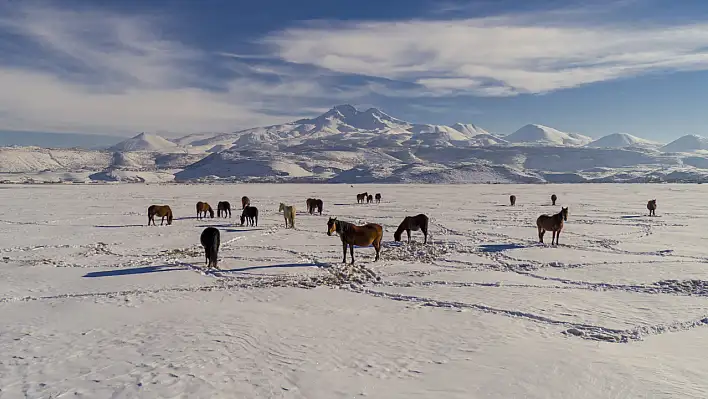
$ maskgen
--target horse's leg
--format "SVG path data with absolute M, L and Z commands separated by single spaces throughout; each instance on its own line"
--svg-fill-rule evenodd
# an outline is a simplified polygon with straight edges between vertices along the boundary
M 556 235 L 556 245 L 559 245 L 559 239 L 561 231 L 562 230 L 558 230 L 557 234 Z
M 345 242 L 342 242 L 343 246 L 343 263 L 346 263 L 346 259 L 347 245 Z
M 538 229 L 538 232 L 540 243 L 543 243 L 543 237 L 545 232 L 540 226 Z
M 349 244 L 351 257 L 352 259 L 351 264 L 354 264 L 354 244 Z
M 556 231 L 552 231 L 553 236 L 552 239 L 552 243 L 550 244 L 554 245 L 554 241 L 556 240 L 557 233 Z
M 378 261 L 380 257 L 381 243 L 381 238 L 377 238 L 374 242 L 374 246 L 376 253 L 375 260 L 373 261 Z
M 408 239 L 408 244 L 412 243 L 411 242 L 411 232 L 410 230 L 406 230 Z

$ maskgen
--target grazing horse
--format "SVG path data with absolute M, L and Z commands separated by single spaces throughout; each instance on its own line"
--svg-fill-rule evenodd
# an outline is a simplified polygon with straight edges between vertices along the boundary
M 200 237 L 201 244 L 204 248 L 207 266 L 209 268 L 213 267 L 218 269 L 217 263 L 218 261 L 218 254 L 220 243 L 220 234 L 219 230 L 213 227 L 206 227 L 203 231 Z
M 556 205 L 557 197 L 555 194 L 552 194 L 551 197 L 552 205 L 554 206 Z
M 378 261 L 380 256 L 381 244 L 383 233 L 382 225 L 371 223 L 361 226 L 357 226 L 351 223 L 340 221 L 335 218 L 330 218 L 327 224 L 328 228 L 327 233 L 330 237 L 335 232 L 339 235 L 343 246 L 343 263 L 346 263 L 347 245 L 350 249 L 351 259 L 351 264 L 354 264 L 354 245 L 362 247 L 366 247 L 373 244 L 376 252 L 376 256 L 374 261 Z
M 320 216 L 322 215 L 323 205 L 323 201 L 320 199 L 316 199 L 315 201 L 315 205 Z
M 366 193 L 357 194 L 357 203 L 363 203 L 367 200 L 368 196 L 368 192 L 364 192 Z
M 514 195 L 510 195 L 510 200 L 511 206 L 515 206 L 516 200 L 516 196 Z
M 148 227 L 151 221 L 153 225 L 156 225 L 154 219 L 155 215 L 162 217 L 161 224 L 162 226 L 167 217 L 167 225 L 172 225 L 173 215 L 172 211 L 170 207 L 166 205 L 151 205 L 148 209 Z
M 295 215 L 296 211 L 294 206 L 286 206 L 285 204 L 281 203 L 280 203 L 278 212 L 282 211 L 284 216 L 285 222 L 285 227 L 288 228 L 288 221 L 291 228 L 295 228 Z
M 221 218 L 222 212 L 224 216 L 226 218 L 228 213 L 228 218 L 231 218 L 231 207 L 229 202 L 225 201 L 220 201 L 222 202 L 218 202 L 217 209 L 217 216 Z
M 372 203 L 373 201 L 373 195 L 370 195 L 370 193 L 367 197 L 367 198 L 366 202 L 368 203 Z
M 428 230 L 428 226 L 429 218 L 424 214 L 419 214 L 415 216 L 409 216 L 405 217 L 394 234 L 394 241 L 401 241 L 401 236 L 403 231 L 406 231 L 408 238 L 409 245 L 411 241 L 411 231 L 416 231 L 421 230 L 424 235 L 424 244 L 428 243 L 427 242 Z
M 312 215 L 314 212 L 315 208 L 316 204 L 315 206 L 316 199 L 312 198 L 308 198 L 306 201 L 306 204 L 308 212 Z
M 196 205 L 197 215 L 197 219 L 201 219 L 206 217 L 207 212 L 209 212 L 210 218 L 214 218 L 214 212 L 210 205 L 208 203 L 199 201 Z
M 656 216 L 656 214 L 655 212 L 657 207 L 656 200 L 657 199 L 653 199 L 653 200 L 648 201 L 647 206 L 648 211 L 649 209 L 649 216 Z
M 380 193 L 376 193 L 375 197 L 376 203 L 380 203 L 382 198 L 381 194 Z
M 246 208 L 245 207 L 250 205 L 250 200 L 247 196 L 243 196 L 241 200 L 242 204 L 242 209 Z
M 551 245 L 553 245 L 555 239 L 555 244 L 558 245 L 559 236 L 564 225 L 564 221 L 567 221 L 568 213 L 568 207 L 563 207 L 560 212 L 552 216 L 546 215 L 546 214 L 539 216 L 536 223 L 537 225 L 540 243 L 543 243 L 543 236 L 546 231 L 553 231 L 553 236 Z
M 242 227 L 245 221 L 247 226 L 250 223 L 251 226 L 257 226 L 258 220 L 258 209 L 252 206 L 248 206 L 243 209 L 242 214 L 240 219 Z

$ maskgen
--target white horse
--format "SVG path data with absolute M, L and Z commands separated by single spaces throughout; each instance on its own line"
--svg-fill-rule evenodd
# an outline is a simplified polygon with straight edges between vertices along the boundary
M 294 206 L 288 206 L 282 203 L 280 203 L 279 208 L 279 212 L 283 212 L 284 217 L 285 221 L 285 227 L 288 228 L 288 221 L 290 224 L 290 228 L 295 228 L 295 215 L 296 211 Z

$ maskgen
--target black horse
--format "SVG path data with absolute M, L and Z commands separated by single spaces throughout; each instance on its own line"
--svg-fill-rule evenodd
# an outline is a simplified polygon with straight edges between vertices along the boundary
M 246 206 L 243 210 L 240 220 L 243 227 L 245 221 L 247 226 L 249 221 L 251 226 L 257 226 L 258 220 L 258 209 L 253 206 Z
M 411 240 L 411 231 L 416 231 L 421 230 L 424 235 L 424 244 L 428 243 L 427 242 L 428 230 L 428 226 L 429 218 L 424 214 L 419 214 L 415 216 L 406 216 L 397 229 L 394 234 L 395 241 L 401 241 L 401 236 L 403 231 L 406 231 L 408 238 L 408 244 Z
M 213 267 L 218 269 L 217 263 L 218 259 L 218 254 L 220 243 L 220 234 L 219 230 L 213 227 L 208 227 L 201 233 L 200 241 L 203 247 L 204 247 L 207 266 L 209 268 Z
M 231 206 L 229 202 L 227 201 L 222 201 L 217 203 L 217 217 L 221 217 L 223 212 L 223 216 L 226 217 L 231 218 Z

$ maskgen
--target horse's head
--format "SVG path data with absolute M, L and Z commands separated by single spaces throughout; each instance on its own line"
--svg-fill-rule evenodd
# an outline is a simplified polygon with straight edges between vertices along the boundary
M 279 212 L 284 211 L 285 205 L 282 203 L 279 204 L 279 208 L 278 210 Z
M 394 232 L 394 239 L 396 242 L 400 242 L 401 240 L 402 231 L 398 231 L 398 230 Z
M 563 220 L 566 221 L 567 221 L 568 213 L 568 207 L 563 207 L 561 212 L 563 217 Z
M 328 236 L 331 236 L 336 230 L 336 223 L 337 219 L 336 218 L 332 218 L 330 217 L 327 223 L 327 232 Z
M 208 210 L 209 211 L 210 217 L 210 218 L 214 218 L 214 211 L 210 206 Z

